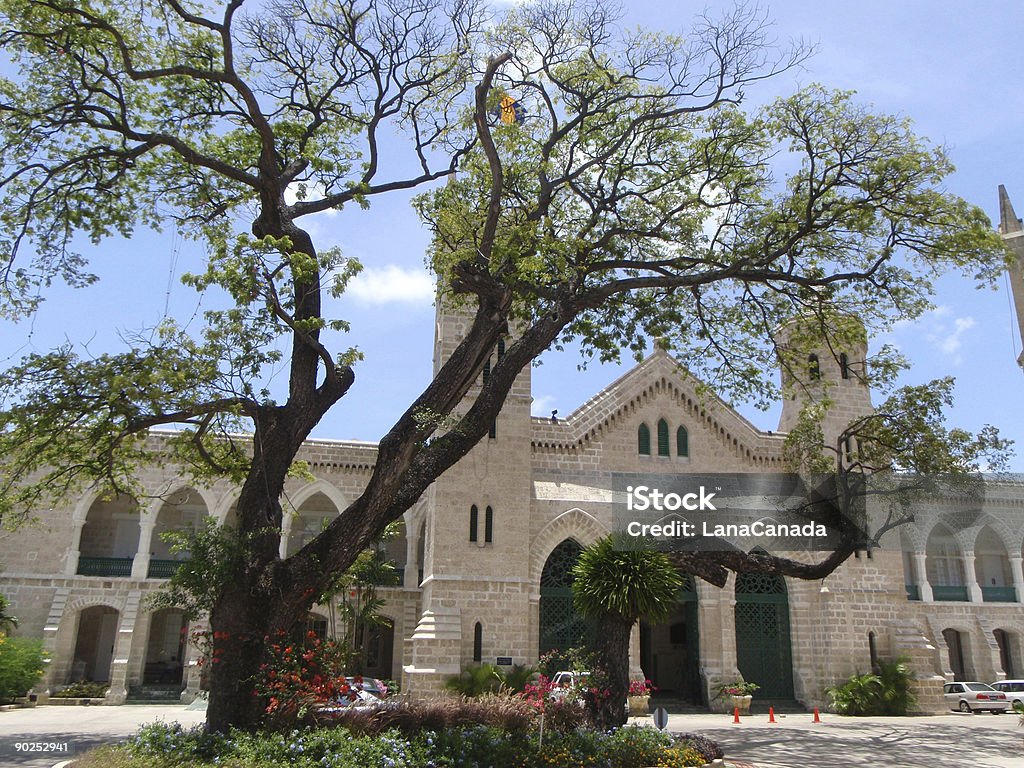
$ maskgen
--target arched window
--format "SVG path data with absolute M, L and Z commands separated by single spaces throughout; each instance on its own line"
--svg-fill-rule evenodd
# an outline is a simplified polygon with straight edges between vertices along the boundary
M 688 440 L 688 433 L 685 427 L 681 426 L 677 430 L 676 436 L 677 450 L 677 457 L 689 457 Z
M 645 455 L 649 456 L 651 453 L 651 446 L 650 431 L 648 427 L 645 423 L 641 423 L 638 429 L 638 453 L 641 455 Z
M 478 539 L 478 520 L 479 514 L 477 505 L 472 505 L 470 510 L 469 537 L 469 542 L 476 542 Z
M 482 623 L 476 622 L 474 628 L 473 651 L 473 662 L 482 662 Z
M 497 419 L 493 420 L 489 429 L 488 437 L 491 439 L 496 439 L 496 420 Z
M 808 371 L 809 375 L 812 380 L 819 380 L 821 377 L 821 373 L 818 355 L 812 353 L 808 357 Z
M 670 455 L 669 428 L 665 419 L 660 419 L 657 424 L 658 456 L 667 457 Z
M 849 361 L 847 353 L 840 353 L 839 359 L 841 378 L 845 380 L 849 378 Z
M 493 510 L 491 506 L 487 506 L 485 512 L 485 543 L 493 543 Z
M 499 339 L 497 343 L 497 357 L 499 363 L 504 356 L 506 347 L 504 339 Z

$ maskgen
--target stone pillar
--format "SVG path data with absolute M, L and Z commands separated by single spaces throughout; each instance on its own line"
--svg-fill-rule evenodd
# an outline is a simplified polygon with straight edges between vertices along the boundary
M 921 601 L 926 602 L 932 602 L 934 599 L 932 589 L 927 577 L 926 561 L 927 557 L 926 552 L 913 552 L 914 579 L 918 587 Z
M 983 596 L 981 588 L 978 582 L 975 567 L 975 556 L 972 550 L 964 554 L 963 561 L 964 573 L 968 594 L 968 598 L 970 602 L 979 603 L 983 602 Z
M 418 574 L 420 566 L 418 554 L 418 540 L 415 531 L 411 537 L 408 528 L 406 528 L 406 561 L 403 578 L 402 586 L 415 588 L 419 586 L 419 581 Z
M 124 609 L 119 618 L 119 622 L 110 669 L 110 686 L 105 696 L 106 704 L 116 705 L 123 704 L 127 697 L 129 679 L 128 675 L 133 643 L 133 638 L 141 595 L 140 590 L 133 590 L 129 595 Z
M 292 523 L 296 515 L 294 513 L 290 514 L 285 514 L 283 517 L 280 541 L 279 546 L 279 556 L 283 559 L 287 558 L 287 553 L 292 526 Z
M 209 629 L 208 620 L 204 618 L 192 624 L 187 624 L 188 639 L 182 661 L 184 666 L 185 686 L 179 699 L 183 703 L 188 704 L 201 695 L 201 680 L 203 668 L 200 663 L 202 652 L 196 642 L 198 637 Z
M 147 578 L 151 556 L 150 549 L 156 522 L 155 517 L 148 514 L 143 517 L 140 523 L 140 535 L 138 548 L 133 560 L 131 574 L 132 579 L 140 580 Z
M 1016 555 L 1009 558 L 1009 562 L 1016 594 L 1016 602 L 1024 602 L 1024 567 L 1022 567 L 1022 561 L 1024 561 L 1020 555 Z

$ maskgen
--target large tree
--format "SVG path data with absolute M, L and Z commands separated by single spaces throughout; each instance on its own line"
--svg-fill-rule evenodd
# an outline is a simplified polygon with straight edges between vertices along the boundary
M 88 283 L 88 260 L 75 246 L 147 225 L 175 230 L 204 244 L 208 266 L 190 284 L 229 295 L 230 307 L 206 313 L 204 331 L 192 333 L 170 321 L 126 351 L 85 358 L 70 347 L 27 358 L 0 378 L 0 459 L 4 472 L 0 509 L 6 524 L 43 499 L 85 482 L 131 491 L 136 466 L 155 459 L 146 431 L 165 424 L 181 427 L 170 456 L 201 479 L 226 475 L 240 484 L 238 539 L 220 564 L 209 618 L 220 663 L 213 668 L 208 724 L 215 729 L 256 723 L 262 708 L 249 683 L 263 658 L 263 637 L 301 622 L 310 604 L 377 534 L 486 434 L 517 374 L 547 347 L 578 338 L 586 354 L 614 359 L 622 348 L 639 354 L 656 335 L 713 386 L 737 396 L 770 397 L 771 331 L 793 316 L 820 317 L 825 340 L 842 349 L 844 325 L 828 318 L 858 314 L 869 328 L 921 313 L 932 274 L 959 267 L 985 278 L 1001 267 L 1002 249 L 982 212 L 941 190 L 951 166 L 943 152 L 915 138 L 904 119 L 870 113 L 847 94 L 813 87 L 748 115 L 739 108 L 744 89 L 803 60 L 806 50 L 772 46 L 763 16 L 744 6 L 718 20 L 699 18 L 687 39 L 618 28 L 616 17 L 598 3 L 532 2 L 492 18 L 473 0 L 0 0 L 0 41 L 16 75 L 0 81 L 2 312 L 11 318 L 30 314 L 51 279 Z M 358 266 L 313 239 L 306 217 L 447 177 L 448 182 L 419 198 L 419 212 L 436 237 L 432 261 L 446 302 L 463 305 L 472 318 L 456 350 L 380 441 L 375 467 L 364 491 L 317 538 L 288 559 L 279 559 L 283 485 L 305 437 L 357 379 L 353 352 L 327 348 L 325 329 L 346 327 L 326 310 L 325 294 L 340 292 Z M 284 354 L 288 387 L 267 393 L 262 376 Z M 472 390 L 498 340 L 512 331 L 504 354 L 480 389 Z M 774 176 L 779 154 L 787 154 L 788 176 Z M 253 433 L 251 443 L 232 439 L 241 428 Z

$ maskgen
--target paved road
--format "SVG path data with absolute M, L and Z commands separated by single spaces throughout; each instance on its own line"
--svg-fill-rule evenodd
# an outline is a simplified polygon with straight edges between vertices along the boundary
M 732 715 L 670 715 L 669 729 L 678 732 L 699 732 L 721 743 L 727 757 L 749 762 L 758 768 L 846 768 L 850 766 L 884 766 L 890 768 L 1021 768 L 1024 764 L 1024 727 L 1020 727 L 1016 715 L 1003 715 L 951 713 L 947 715 L 907 718 L 856 718 L 822 715 L 822 722 L 814 725 L 811 714 L 777 716 L 778 724 L 768 724 L 766 715 L 745 716 L 739 725 L 732 724 Z
M 669 729 L 678 732 L 700 732 L 722 743 L 728 759 L 747 762 L 759 768 L 846 768 L 852 766 L 900 768 L 1019 768 L 1024 765 L 1024 730 L 1014 715 L 952 715 L 915 718 L 844 718 L 823 714 L 821 724 L 814 724 L 810 715 L 780 715 L 778 724 L 769 724 L 765 715 L 744 716 L 740 725 L 734 725 L 730 715 L 670 715 Z M 60 759 L 20 755 L 11 746 L 17 741 L 68 740 L 78 754 L 96 745 L 123 738 L 136 730 L 142 724 L 158 720 L 179 721 L 186 727 L 203 722 L 206 713 L 173 706 L 71 707 L 54 706 L 0 712 L 0 765 L 4 768 L 49 768 Z
M 17 752 L 14 746 L 17 742 L 68 742 L 73 754 L 80 754 L 98 745 L 121 739 L 133 733 L 143 724 L 160 720 L 177 721 L 188 727 L 205 721 L 205 712 L 190 710 L 181 705 L 160 705 L 156 706 L 121 706 L 117 707 L 97 706 L 46 706 L 0 712 L 0 767 L 5 768 L 49 768 L 65 758 L 57 753 L 53 756 L 42 756 Z

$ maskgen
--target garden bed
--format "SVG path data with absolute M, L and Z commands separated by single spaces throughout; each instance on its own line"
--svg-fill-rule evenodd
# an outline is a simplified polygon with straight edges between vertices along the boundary
M 627 727 L 608 733 L 589 730 L 545 734 L 542 744 L 538 733 L 526 731 L 513 732 L 482 725 L 423 731 L 408 737 L 395 728 L 375 735 L 354 735 L 345 727 L 320 727 L 281 733 L 256 733 L 234 732 L 226 736 L 205 733 L 201 728 L 185 730 L 176 724 L 160 724 L 149 725 L 123 744 L 94 750 L 75 762 L 75 768 L 177 768 L 184 765 L 196 768 L 268 768 L 285 765 L 295 768 L 362 768 L 379 765 L 383 768 L 456 768 L 475 765 L 503 768 L 683 768 L 714 765 L 698 747 L 706 749 L 712 742 L 677 741 L 672 736 L 647 727 Z

